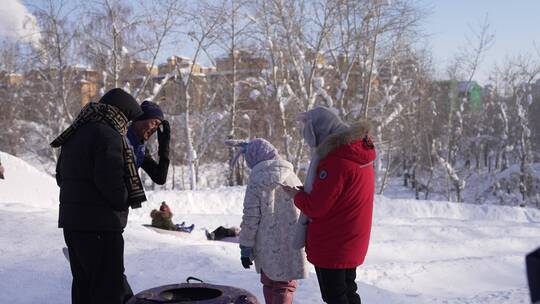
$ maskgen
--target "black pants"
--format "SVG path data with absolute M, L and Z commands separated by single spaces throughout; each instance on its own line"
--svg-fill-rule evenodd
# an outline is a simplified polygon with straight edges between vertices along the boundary
M 330 304 L 361 304 L 360 296 L 356 293 L 357 289 L 357 286 L 355 282 L 356 276 L 356 269 L 330 269 L 315 267 L 318 281 L 322 296 L 324 302 Z
M 531 299 L 531 303 L 535 303 L 540 300 L 540 247 L 534 251 L 530 253 L 526 256 L 526 264 L 528 280 L 529 287 Z
M 123 259 L 124 243 L 122 232 L 80 232 L 64 230 L 64 238 L 68 248 L 69 252 L 71 270 L 73 278 L 72 287 L 72 304 L 123 304 L 134 295 L 124 274 L 124 263 Z

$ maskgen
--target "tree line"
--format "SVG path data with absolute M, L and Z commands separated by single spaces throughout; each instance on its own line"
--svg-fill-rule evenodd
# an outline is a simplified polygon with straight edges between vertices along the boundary
M 179 188 L 197 189 L 202 164 L 227 162 L 233 153 L 222 145 L 224 139 L 263 137 L 271 141 L 302 175 L 309 155 L 296 119 L 297 114 L 319 105 L 334 107 L 347 122 L 365 118 L 374 122 L 373 137 L 378 147 L 377 172 L 377 192 L 383 194 L 396 177 L 419 199 L 442 197 L 450 201 L 480 203 L 494 199 L 502 204 L 540 206 L 539 152 L 540 74 L 540 52 L 505 58 L 491 69 L 489 80 L 480 86 L 475 80 L 494 39 L 487 19 L 471 30 L 463 46 L 456 46 L 455 57 L 447 66 L 444 76 L 437 75 L 437 65 L 425 43 L 429 38 L 421 25 L 430 9 L 410 0 L 214 0 L 203 1 L 147 0 L 143 1 L 105 0 L 78 2 L 49 0 L 30 8 L 41 30 L 38 46 L 13 39 L 5 39 L 0 46 L 0 64 L 5 76 L 15 73 L 31 75 L 16 85 L 3 85 L 0 95 L 0 149 L 16 155 L 33 153 L 44 163 L 52 163 L 56 157 L 46 144 L 73 120 L 80 109 L 80 75 L 68 67 L 82 64 L 97 71 L 99 93 L 114 87 L 123 87 L 140 100 L 151 99 L 163 105 L 173 126 L 172 163 L 187 171 L 188 181 Z M 150 70 L 135 83 L 124 66 L 134 59 L 145 60 L 151 66 L 159 65 L 161 59 L 187 49 L 193 61 L 215 65 L 218 57 L 230 57 L 232 63 L 225 76 L 201 77 L 195 66 L 177 66 L 158 81 L 153 80 Z M 242 67 L 243 54 L 263 59 L 265 64 L 255 76 L 246 72 Z M 223 172 L 229 185 L 244 184 L 244 167 Z M 159 98 L 166 86 L 172 88 L 174 98 L 166 102 Z

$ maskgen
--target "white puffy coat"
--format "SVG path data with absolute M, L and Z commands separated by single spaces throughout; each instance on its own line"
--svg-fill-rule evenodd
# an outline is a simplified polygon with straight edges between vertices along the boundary
M 301 249 L 292 249 L 292 242 L 299 213 L 293 202 L 278 184 L 284 184 L 290 186 L 300 186 L 301 182 L 294 173 L 292 165 L 283 159 L 262 161 L 254 167 L 251 172 L 245 196 L 240 238 L 241 245 L 253 248 L 256 269 L 260 274 L 261 268 L 269 278 L 275 281 L 287 281 L 305 278 L 307 274 L 305 252 Z

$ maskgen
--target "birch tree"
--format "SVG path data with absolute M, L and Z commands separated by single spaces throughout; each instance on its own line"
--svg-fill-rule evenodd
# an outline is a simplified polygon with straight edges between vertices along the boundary
M 450 66 L 449 72 L 450 78 L 456 80 L 464 76 L 467 80 L 464 92 L 465 96 L 460 98 L 456 89 L 449 91 L 449 98 L 451 106 L 448 116 L 448 132 L 447 143 L 443 145 L 439 145 L 439 149 L 434 151 L 440 163 L 444 168 L 456 194 L 456 202 L 462 202 L 462 192 L 466 184 L 465 179 L 459 176 L 457 165 L 459 152 L 464 150 L 461 144 L 460 139 L 464 131 L 464 119 L 466 102 L 468 101 L 468 95 L 472 81 L 486 53 L 493 44 L 494 37 L 489 28 L 489 23 L 486 16 L 478 31 L 471 29 L 472 37 L 467 37 L 467 47 L 462 48 L 455 58 L 453 65 Z M 440 152 L 440 148 L 445 147 L 446 155 Z
M 189 183 L 191 191 L 197 189 L 197 179 L 198 155 L 194 145 L 193 138 L 192 122 L 190 117 L 191 105 L 191 98 L 190 91 L 193 84 L 196 64 L 197 60 L 215 43 L 217 38 L 216 33 L 219 27 L 223 24 L 225 8 L 217 9 L 210 3 L 200 2 L 194 11 L 196 12 L 210 10 L 220 12 L 218 15 L 214 15 L 208 18 L 201 18 L 198 13 L 194 13 L 188 17 L 188 22 L 191 26 L 188 30 L 187 35 L 195 45 L 195 52 L 193 58 L 193 62 L 190 67 L 184 68 L 178 65 L 176 67 L 176 76 L 182 92 L 177 96 L 178 107 L 184 108 L 184 132 L 187 150 L 187 163 L 189 170 Z

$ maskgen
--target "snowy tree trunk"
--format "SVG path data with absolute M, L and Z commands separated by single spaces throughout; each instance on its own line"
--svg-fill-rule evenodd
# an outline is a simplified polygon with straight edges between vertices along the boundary
M 234 37 L 233 39 L 231 51 L 232 63 L 231 97 L 230 112 L 230 121 L 228 139 L 234 139 L 235 137 L 236 122 L 237 108 L 237 97 L 239 88 L 237 88 L 237 66 L 235 50 Z M 233 167 L 233 164 L 230 164 L 229 171 L 229 185 L 232 186 L 242 183 L 238 177 L 238 167 Z M 234 148 L 230 147 L 229 150 L 229 159 L 233 158 L 235 153 Z M 234 22 L 232 22 L 233 26 L 233 34 L 234 32 Z
M 283 135 L 282 133 L 282 138 L 284 146 L 284 152 L 286 156 L 288 161 L 292 162 L 292 156 L 290 152 L 289 143 L 289 135 L 287 129 L 288 128 L 285 113 L 285 111 L 281 105 L 280 106 L 280 119 Z
M 516 100 L 520 129 L 519 151 L 520 167 L 520 187 L 519 187 L 522 197 L 522 201 L 525 202 L 528 198 L 530 185 L 530 176 L 531 172 L 530 165 L 531 155 L 529 145 L 530 147 L 530 136 L 531 132 L 529 128 L 528 109 L 529 104 L 532 103 L 532 95 L 526 91 L 521 94 L 516 94 Z M 527 90 L 524 87 L 523 90 Z
M 190 190 L 196 190 L 197 186 L 196 172 L 196 168 L 197 154 L 193 142 L 192 131 L 190 119 L 191 97 L 189 91 L 190 86 L 191 82 L 191 76 L 192 72 L 191 70 L 187 72 L 182 70 L 177 66 L 177 74 L 179 78 L 179 85 L 182 89 L 182 94 L 179 94 L 178 106 L 181 113 L 182 96 L 184 100 L 185 109 L 184 118 L 184 131 L 186 146 L 187 151 L 186 152 L 187 163 L 189 174 L 189 180 Z
M 119 74 L 120 66 L 119 68 L 120 63 L 119 56 L 119 44 L 118 40 L 119 38 L 119 34 L 117 31 L 116 26 L 113 21 L 112 31 L 113 45 L 112 53 L 113 67 L 113 75 L 114 87 L 117 88 L 119 87 Z
M 380 189 L 378 194 L 382 195 L 384 192 L 387 185 L 387 182 L 390 170 L 390 166 L 392 158 L 391 157 L 392 143 L 390 140 L 389 146 L 387 150 L 387 156 L 386 167 L 384 171 L 384 174 L 381 181 L 380 185 Z M 379 156 L 378 159 L 380 158 Z
M 370 68 L 369 68 L 366 86 L 365 93 L 365 97 L 362 108 L 364 118 L 368 118 L 369 105 L 371 96 L 372 80 L 376 55 L 377 42 L 378 38 L 380 23 L 381 17 L 380 6 L 378 6 L 376 14 L 376 25 L 373 37 L 371 48 Z
M 185 137 L 187 149 L 187 162 L 189 170 L 189 178 L 190 190 L 196 190 L 197 186 L 196 173 L 196 165 L 195 163 L 197 158 L 197 154 L 195 150 L 193 145 L 192 132 L 190 122 L 190 115 L 189 111 L 190 105 L 190 96 L 186 89 L 185 92 L 185 104 L 186 106 L 184 118 L 184 123 Z

